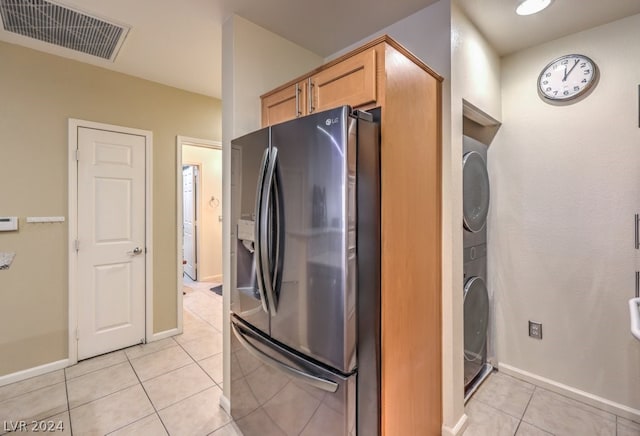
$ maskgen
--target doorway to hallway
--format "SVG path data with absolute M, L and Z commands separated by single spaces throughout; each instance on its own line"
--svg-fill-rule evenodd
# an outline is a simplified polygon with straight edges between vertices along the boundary
M 217 326 L 221 329 L 222 308 L 221 295 L 215 291 L 221 291 L 222 277 L 222 153 L 221 144 L 216 142 L 178 136 L 177 141 L 177 203 L 178 233 L 177 238 L 179 266 L 178 270 L 179 328 L 183 328 L 189 321 L 186 310 L 196 313 L 200 319 Z

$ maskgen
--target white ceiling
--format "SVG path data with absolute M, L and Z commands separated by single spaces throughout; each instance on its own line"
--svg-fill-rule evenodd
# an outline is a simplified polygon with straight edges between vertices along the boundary
M 322 56 L 327 56 L 435 2 L 437 0 L 404 0 L 396 2 L 381 0 L 241 0 L 60 0 L 56 2 L 105 19 L 132 27 L 115 62 L 106 61 L 0 30 L 0 40 L 25 46 L 194 92 L 221 98 L 221 35 L 223 19 L 235 13 Z M 549 9 L 538 15 L 520 18 L 514 14 L 515 0 L 455 0 L 501 55 L 640 12 L 640 0 L 556 0 Z
M 458 0 L 460 6 L 501 56 L 565 36 L 622 18 L 640 13 L 640 0 L 554 0 L 548 8 L 537 14 L 529 16 L 519 16 L 515 14 L 516 0 Z

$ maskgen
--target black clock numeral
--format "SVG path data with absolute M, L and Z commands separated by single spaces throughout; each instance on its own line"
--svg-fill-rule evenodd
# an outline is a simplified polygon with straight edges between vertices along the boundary
M 569 95 L 569 91 L 565 91 L 562 93 L 566 96 Z
M 581 83 L 587 83 L 587 79 L 586 78 L 582 80 Z
M 592 71 L 588 69 L 586 69 L 585 71 L 584 69 L 584 74 L 587 75 Z
M 580 64 L 580 68 L 585 68 L 586 66 L 586 62 L 584 62 Z
M 551 77 L 551 73 L 546 73 L 545 77 L 547 78 Z
M 554 95 L 555 97 L 558 93 L 557 89 L 555 92 L 554 90 Z
M 547 92 L 551 91 L 551 89 L 552 88 L 548 87 L 546 89 Z
M 543 85 L 547 85 L 548 83 L 548 82 L 546 79 L 544 82 L 543 80 Z
M 579 91 L 580 87 L 578 86 L 574 86 L 573 90 L 575 91 Z
M 564 65 L 568 64 L 568 60 L 564 60 L 560 63 L 563 65 Z

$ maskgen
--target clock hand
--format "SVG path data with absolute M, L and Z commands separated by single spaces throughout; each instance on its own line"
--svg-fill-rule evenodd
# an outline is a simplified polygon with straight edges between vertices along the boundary
M 564 75 L 562 81 L 566 81 L 567 75 L 567 67 L 565 63 L 564 68 Z
M 565 75 L 563 79 L 563 81 L 567 81 L 566 80 L 570 74 L 577 65 L 579 62 L 579 60 L 575 60 L 575 62 L 574 64 L 569 71 L 565 73 Z M 566 64 L 565 66 L 565 71 L 566 69 Z

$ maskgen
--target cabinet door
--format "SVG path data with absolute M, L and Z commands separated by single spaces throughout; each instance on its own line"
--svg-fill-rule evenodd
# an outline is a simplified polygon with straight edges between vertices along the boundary
M 327 109 L 347 104 L 356 107 L 375 102 L 377 98 L 376 79 L 376 52 L 374 47 L 368 50 L 355 55 L 316 74 L 309 79 L 310 99 L 307 104 L 309 113 Z
M 264 127 L 292 119 L 304 115 L 303 110 L 305 106 L 306 86 L 306 82 L 303 82 L 304 86 L 298 83 L 287 87 L 262 98 L 262 126 Z

